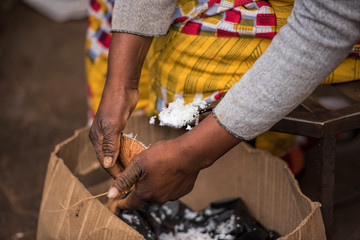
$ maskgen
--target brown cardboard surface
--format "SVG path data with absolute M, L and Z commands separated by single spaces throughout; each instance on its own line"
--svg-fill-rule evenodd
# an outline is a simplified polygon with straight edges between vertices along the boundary
M 325 233 L 320 210 L 320 204 L 311 201 L 301 193 L 297 183 L 284 162 L 263 151 L 254 149 L 243 143 L 232 150 L 220 159 L 211 167 L 201 172 L 193 190 L 189 195 L 185 196 L 182 200 L 196 210 L 202 209 L 212 201 L 237 196 L 241 197 L 245 202 L 254 216 L 266 227 L 277 231 L 284 237 L 280 239 L 325 239 Z M 96 159 L 94 151 L 88 137 L 88 128 L 76 132 L 74 136 L 59 144 L 51 155 L 44 188 L 38 226 L 37 239 L 143 239 L 141 235 L 123 222 L 113 214 L 97 199 L 89 199 L 74 205 L 79 201 L 107 191 L 111 182 L 108 175 L 100 166 Z M 137 139 L 147 145 L 158 140 L 172 138 L 180 135 L 181 131 L 147 124 L 148 120 L 141 116 L 134 116 L 129 121 L 125 132 L 132 132 L 137 134 Z M 140 150 L 139 144 L 137 149 L 126 153 L 135 153 Z M 106 200 L 106 196 L 101 199 Z

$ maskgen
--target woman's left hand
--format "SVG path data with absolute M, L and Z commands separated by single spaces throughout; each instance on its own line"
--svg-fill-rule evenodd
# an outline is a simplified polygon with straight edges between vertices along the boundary
M 148 149 L 133 158 L 128 166 L 120 176 L 115 181 L 108 194 L 109 198 L 116 198 L 128 191 L 134 186 L 131 193 L 124 199 L 117 201 L 117 206 L 122 209 L 134 209 L 139 207 L 146 202 L 158 202 L 162 203 L 167 201 L 179 199 L 191 191 L 200 170 L 209 166 L 240 141 L 229 133 L 219 125 L 214 117 L 210 115 L 195 128 L 179 137 L 171 140 L 157 142 Z
M 158 142 L 151 146 L 148 150 L 144 151 L 132 159 L 129 165 L 121 175 L 115 182 L 109 193 L 109 197 L 123 195 L 127 191 L 135 184 L 135 187 L 126 199 L 119 201 L 117 205 L 122 209 L 132 209 L 140 207 L 145 202 L 164 202 L 177 199 L 183 196 L 191 191 L 200 169 L 196 166 L 191 164 L 192 159 L 186 158 L 186 154 L 183 150 L 183 147 L 178 145 L 176 140 Z

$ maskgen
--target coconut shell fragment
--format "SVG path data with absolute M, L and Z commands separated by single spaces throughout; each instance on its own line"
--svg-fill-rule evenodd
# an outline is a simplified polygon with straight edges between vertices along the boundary
M 126 168 L 129 164 L 132 158 L 146 149 L 146 147 L 140 142 L 133 138 L 127 137 L 129 136 L 122 135 L 121 138 L 120 144 L 120 148 L 119 159 L 122 166 Z

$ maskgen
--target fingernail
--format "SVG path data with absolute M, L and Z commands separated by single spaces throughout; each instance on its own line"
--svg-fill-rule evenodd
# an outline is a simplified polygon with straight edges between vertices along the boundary
M 109 197 L 107 198 L 115 198 L 119 195 L 119 191 L 114 187 L 113 188 L 112 186 L 108 192 L 107 196 Z
M 113 158 L 109 156 L 105 156 L 107 157 L 104 157 L 104 161 L 103 165 L 106 169 L 107 168 L 111 167 L 112 163 L 112 160 Z

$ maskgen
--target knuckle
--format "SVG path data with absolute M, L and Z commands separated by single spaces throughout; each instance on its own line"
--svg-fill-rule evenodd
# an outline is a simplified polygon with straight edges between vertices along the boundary
M 133 160 L 133 162 L 131 170 L 132 175 L 133 175 L 138 179 L 143 175 L 143 171 L 144 167 L 143 166 L 143 162 L 138 158 L 137 158 Z
M 107 120 L 100 120 L 99 123 L 100 130 L 101 129 L 105 131 L 108 129 L 109 129 L 110 125 L 111 125 L 109 121 Z
M 104 153 L 108 155 L 113 153 L 114 151 L 115 146 L 114 143 L 110 142 L 103 142 L 102 149 Z
M 129 179 L 125 176 L 120 176 L 117 180 L 114 185 L 118 190 L 127 190 L 131 188 L 131 183 Z
M 99 119 L 98 125 L 102 130 L 104 133 L 108 132 L 112 132 L 117 129 L 116 128 L 117 125 L 115 121 L 107 119 L 101 119 L 100 121 Z

